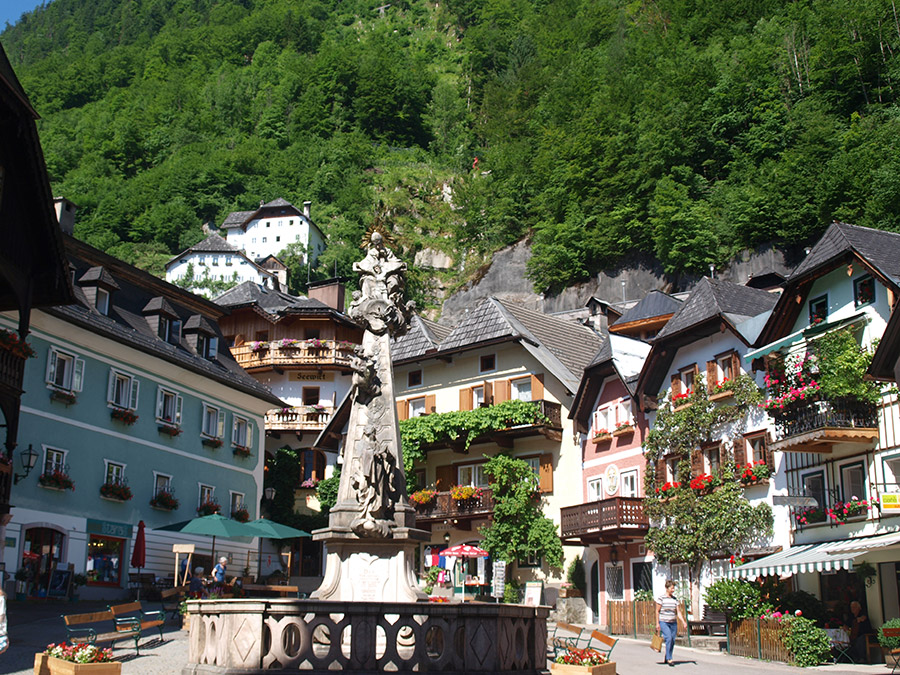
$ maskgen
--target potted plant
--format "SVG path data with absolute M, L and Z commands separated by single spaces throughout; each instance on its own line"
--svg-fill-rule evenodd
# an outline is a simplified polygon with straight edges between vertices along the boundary
M 558 656 L 551 664 L 551 669 L 559 674 L 584 675 L 616 675 L 616 666 L 614 662 L 609 662 L 606 656 L 593 649 L 580 649 L 568 647 L 566 652 Z
M 223 441 L 221 438 L 211 437 L 203 437 L 201 440 L 202 445 L 212 448 L 218 448 L 223 445 Z
M 205 516 L 219 513 L 221 509 L 220 505 L 214 500 L 209 500 L 200 504 L 197 509 L 198 516 Z
M 607 428 L 603 428 L 595 431 L 592 440 L 596 443 L 603 442 L 612 439 L 612 435 Z
M 120 675 L 122 662 L 112 661 L 112 648 L 101 649 L 92 644 L 50 644 L 44 652 L 35 655 L 34 673 L 48 673 L 52 675 Z
M 128 485 L 118 481 L 109 481 L 100 486 L 100 493 L 103 497 L 111 500 L 123 502 L 132 499 L 133 495 Z
M 739 465 L 735 468 L 740 472 L 740 482 L 745 486 L 755 485 L 768 479 L 771 475 L 771 470 L 766 462 L 760 460 L 755 462 L 744 465 Z
M 249 457 L 251 453 L 249 446 L 235 445 L 233 449 L 233 455 L 243 458 Z
M 451 487 L 451 497 L 458 502 L 464 502 L 477 497 L 481 494 L 480 488 L 473 486 L 465 486 L 455 485 Z
M 160 433 L 167 435 L 171 437 L 176 437 L 181 434 L 183 430 L 179 426 L 169 423 L 163 422 L 159 424 L 158 429 Z
M 10 352 L 22 359 L 33 358 L 36 354 L 34 350 L 29 343 L 21 339 L 17 333 L 4 329 L 0 329 L 0 348 Z
M 71 599 L 73 602 L 79 600 L 78 589 L 83 586 L 86 585 L 88 580 L 85 574 L 78 573 L 73 575 L 72 580 L 73 589 Z
M 127 425 L 133 425 L 140 417 L 133 411 L 127 408 L 113 407 L 110 413 L 112 419 L 115 419 L 120 421 Z
M 877 635 L 877 639 L 885 654 L 887 665 L 893 665 L 890 653 L 892 650 L 900 648 L 900 636 L 897 637 L 884 635 L 883 628 L 900 628 L 900 618 L 892 618 L 884 623 L 878 630 Z
M 416 505 L 425 508 L 432 505 L 435 502 L 437 491 L 433 489 L 424 488 L 410 494 L 410 500 Z
M 179 501 L 174 496 L 171 492 L 164 491 L 160 491 L 149 502 L 152 507 L 162 510 L 166 510 L 170 511 L 178 509 L 179 505 Z
M 232 511 L 231 518 L 239 522 L 244 523 L 249 522 L 249 513 L 247 509 L 242 507 Z
M 39 485 L 49 489 L 61 491 L 66 490 L 74 490 L 74 483 L 67 473 L 61 469 L 53 469 L 55 470 L 43 472 L 38 478 Z
M 186 631 L 190 631 L 190 616 L 188 612 L 187 600 L 182 600 L 178 607 L 178 612 L 182 619 L 182 629 Z
M 67 406 L 77 402 L 77 397 L 76 393 L 71 391 L 53 388 L 50 392 L 50 399 L 58 401 L 63 403 Z
M 667 499 L 675 495 L 676 491 L 681 486 L 680 482 L 676 481 L 674 482 L 666 482 L 661 487 L 656 489 L 657 496 L 662 499 Z
M 612 435 L 617 437 L 629 434 L 634 431 L 634 427 L 632 423 L 625 421 L 616 423 L 616 428 Z

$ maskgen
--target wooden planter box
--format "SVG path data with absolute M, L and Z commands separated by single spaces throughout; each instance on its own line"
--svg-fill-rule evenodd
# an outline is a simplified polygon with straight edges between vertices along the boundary
M 567 598 L 582 597 L 582 593 L 579 589 L 575 588 L 560 588 L 559 593 L 559 597 L 563 598 Z
M 114 662 L 86 664 L 81 664 L 59 659 L 42 654 L 35 654 L 34 675 L 121 675 L 121 662 Z
M 606 433 L 604 434 L 599 434 L 593 437 L 592 440 L 593 442 L 599 444 L 608 441 L 612 439 L 612 433 Z
M 618 437 L 628 435 L 634 432 L 634 425 L 628 425 L 623 427 L 618 428 L 612 432 L 612 436 Z
M 713 394 L 708 394 L 708 400 L 713 402 L 727 399 L 733 396 L 733 390 L 724 390 Z
M 551 670 L 560 675 L 616 675 L 616 662 L 610 662 L 605 664 L 593 666 L 581 666 L 555 663 L 551 663 Z

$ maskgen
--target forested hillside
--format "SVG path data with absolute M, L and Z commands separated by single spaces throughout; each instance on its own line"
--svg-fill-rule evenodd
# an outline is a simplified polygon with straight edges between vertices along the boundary
M 900 231 L 900 60 L 900 20 L 894 0 L 753 1 L 455 0 L 434 3 L 314 0 L 54 0 L 0 35 L 4 47 L 42 119 L 40 130 L 54 190 L 79 204 L 77 236 L 157 272 L 166 257 L 201 238 L 200 224 L 281 196 L 295 203 L 311 198 L 314 217 L 331 239 L 318 274 L 349 271 L 362 231 L 380 207 L 395 224 L 408 258 L 420 247 L 442 248 L 457 260 L 452 280 L 461 281 L 499 247 L 531 235 L 534 253 L 530 270 L 537 290 L 556 290 L 614 262 L 632 250 L 653 251 L 669 272 L 699 271 L 759 242 L 805 243 L 834 219 Z

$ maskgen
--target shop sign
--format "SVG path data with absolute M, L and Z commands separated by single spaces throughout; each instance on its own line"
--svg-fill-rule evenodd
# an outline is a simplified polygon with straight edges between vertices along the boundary
M 881 511 L 900 511 L 900 493 L 883 493 L 881 496 Z
M 292 371 L 290 374 L 289 379 L 293 381 L 313 381 L 320 382 L 327 381 L 329 382 L 334 380 L 334 371 Z
M 87 533 L 119 538 L 131 538 L 133 529 L 133 525 L 108 521 L 88 519 L 86 529 Z

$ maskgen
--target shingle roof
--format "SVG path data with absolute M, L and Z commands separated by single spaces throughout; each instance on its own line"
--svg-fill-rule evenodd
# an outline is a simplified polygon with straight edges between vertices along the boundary
M 120 287 L 108 271 L 103 266 L 94 266 L 87 270 L 78 280 L 80 284 L 85 285 L 93 283 L 112 289 L 119 289 Z
M 257 211 L 254 210 L 252 211 L 238 211 L 229 213 L 223 222 L 222 227 L 225 228 L 243 225 L 242 224 Z
M 684 303 L 657 336 L 655 341 L 659 341 L 667 337 L 680 332 L 716 316 L 723 316 L 729 319 L 733 325 L 773 308 L 777 300 L 777 296 L 769 292 L 740 285 L 727 281 L 704 277 Z
M 291 203 L 280 197 L 267 203 L 263 204 L 262 208 L 271 207 L 286 207 L 284 206 L 295 208 Z
M 683 302 L 659 290 L 653 290 L 616 320 L 612 325 L 618 325 L 673 314 L 682 306 Z
M 788 281 L 793 281 L 832 261 L 836 258 L 851 250 L 856 252 L 896 284 L 900 284 L 900 234 L 881 230 L 877 230 L 835 221 L 791 275 Z
M 237 247 L 231 245 L 222 237 L 215 233 L 211 233 L 206 239 L 188 248 L 185 252 L 194 252 L 198 253 L 203 252 L 216 252 L 229 253 L 238 251 Z
M 171 318 L 177 318 L 178 315 L 170 303 L 164 298 L 158 295 L 157 297 L 151 298 L 142 309 L 142 314 L 154 314 L 158 313 Z
M 142 312 L 147 305 L 171 310 L 174 316 L 189 321 L 192 310 L 178 302 L 179 295 L 188 299 L 195 305 L 205 305 L 214 310 L 214 306 L 120 261 L 116 261 L 83 243 L 67 237 L 66 242 L 70 261 L 76 269 L 76 273 L 86 270 L 101 257 L 104 265 L 111 268 L 120 282 L 120 290 L 116 294 L 107 316 L 91 310 L 81 287 L 76 285 L 74 304 L 49 308 L 45 311 L 100 335 L 187 369 L 265 401 L 274 406 L 283 406 L 283 402 L 265 387 L 250 376 L 235 362 L 223 340 L 219 340 L 219 351 L 215 360 L 208 360 L 198 355 L 182 340 L 177 344 L 171 344 L 156 336 Z M 172 289 L 169 298 L 159 296 L 149 297 L 165 288 Z M 208 323 L 216 336 L 221 333 L 210 319 Z M 85 260 L 78 256 L 82 253 L 93 259 Z
M 292 307 L 313 309 L 329 307 L 320 301 L 303 297 L 294 296 L 272 289 L 264 287 L 252 281 L 245 281 L 214 298 L 214 302 L 218 305 L 231 308 L 254 304 L 270 313 L 277 313 Z
M 403 335 L 394 340 L 391 347 L 391 356 L 393 361 L 403 361 L 422 356 L 429 352 L 436 350 L 441 340 L 447 337 L 452 329 L 428 320 L 418 315 L 414 315 L 411 320 L 409 330 Z
M 210 335 L 216 335 L 216 331 L 215 328 L 206 318 L 199 314 L 194 314 L 188 318 L 183 327 L 183 332 L 201 332 Z
M 484 300 L 472 309 L 467 309 L 460 323 L 452 329 L 445 339 L 441 341 L 440 347 L 441 351 L 450 350 L 473 345 L 479 343 L 505 338 L 512 339 L 521 336 L 510 323 L 505 315 L 501 310 L 501 304 L 495 299 L 489 298 Z

